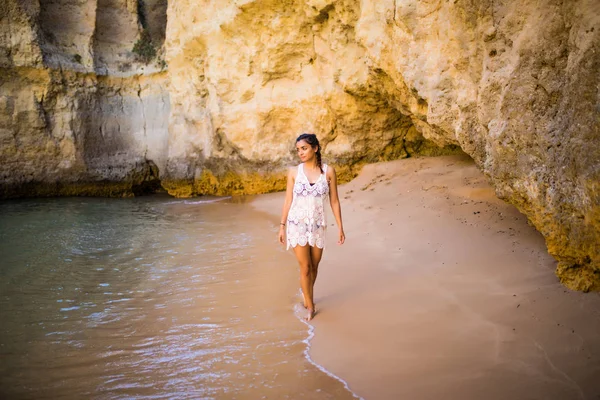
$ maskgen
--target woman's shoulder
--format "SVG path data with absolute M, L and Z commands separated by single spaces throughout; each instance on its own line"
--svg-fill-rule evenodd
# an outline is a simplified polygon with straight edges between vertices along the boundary
M 331 174 L 335 174 L 335 169 L 333 165 L 330 165 L 326 163 L 324 163 L 323 166 L 325 170 L 326 174 L 326 175 L 330 176 Z
M 325 173 L 326 179 L 328 183 L 330 183 L 335 180 L 336 176 L 336 172 L 334 166 L 326 164 L 323 165 L 326 166 Z

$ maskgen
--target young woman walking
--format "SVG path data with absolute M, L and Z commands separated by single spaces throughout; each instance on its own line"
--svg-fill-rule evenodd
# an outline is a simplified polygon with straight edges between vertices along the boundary
M 287 248 L 292 247 L 300 267 L 300 282 L 304 300 L 304 307 L 309 311 L 305 319 L 309 321 L 314 317 L 316 312 L 313 294 L 313 290 L 325 242 L 326 222 L 325 203 L 328 198 L 339 229 L 339 237 L 338 244 L 344 244 L 345 236 L 342 223 L 341 210 L 337 187 L 336 173 L 334 168 L 322 163 L 321 158 L 321 148 L 316 135 L 303 133 L 296 140 L 296 147 L 297 153 L 302 163 L 288 170 L 286 195 L 283 207 L 279 233 L 279 241 L 283 244 L 287 243 Z

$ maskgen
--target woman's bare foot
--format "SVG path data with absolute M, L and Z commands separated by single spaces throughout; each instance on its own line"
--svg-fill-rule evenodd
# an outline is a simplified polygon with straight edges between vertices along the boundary
M 316 314 L 316 309 L 313 309 L 307 308 L 308 313 L 305 319 L 307 322 L 312 320 Z

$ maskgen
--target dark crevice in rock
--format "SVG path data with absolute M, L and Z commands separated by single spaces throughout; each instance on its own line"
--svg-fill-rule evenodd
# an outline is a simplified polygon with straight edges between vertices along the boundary
M 138 16 L 140 23 L 144 29 L 148 31 L 155 46 L 159 48 L 163 46 L 165 38 L 167 19 L 167 8 L 168 4 L 167 0 L 138 0 Z
M 167 0 L 138 0 L 136 9 L 130 10 L 127 6 L 127 2 L 120 0 L 97 0 L 97 5 L 94 36 L 93 41 L 94 67 L 96 73 L 104 75 L 129 73 L 139 69 L 144 69 L 144 65 L 156 61 L 162 69 L 164 63 L 160 51 L 164 43 L 167 18 Z
M 315 21 L 316 23 L 321 24 L 325 22 L 329 19 L 329 15 L 332 10 L 333 10 L 335 6 L 333 4 L 329 4 L 321 10 L 320 10 L 319 14 L 315 17 Z
M 137 196 L 147 195 L 155 193 L 162 191 L 162 187 L 161 182 L 159 178 L 159 170 L 156 164 L 150 160 L 146 160 L 147 167 L 142 176 L 141 182 L 133 184 L 131 189 L 134 195 Z

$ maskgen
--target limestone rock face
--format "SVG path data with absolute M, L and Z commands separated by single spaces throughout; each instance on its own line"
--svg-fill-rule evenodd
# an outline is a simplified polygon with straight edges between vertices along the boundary
M 0 196 L 76 194 L 128 195 L 154 189 L 158 183 L 174 196 L 256 193 L 283 189 L 285 168 L 295 163 L 294 140 L 301 132 L 317 132 L 324 148 L 324 160 L 335 165 L 342 181 L 352 178 L 364 163 L 422 154 L 431 155 L 463 151 L 471 156 L 496 188 L 498 196 L 516 205 L 546 238 L 549 250 L 559 261 L 558 274 L 565 285 L 580 290 L 600 290 L 600 6 L 593 0 L 492 1 L 398 0 L 236 0 L 225 1 L 157 0 L 6 0 L 0 7 Z
M 407 85 L 427 102 L 426 122 L 440 135 L 458 142 L 463 150 L 473 157 L 495 186 L 498 196 L 516 205 L 546 238 L 549 250 L 559 261 L 558 273 L 564 283 L 575 289 L 600 289 L 600 31 L 600 3 L 586 0 L 567 2 L 548 0 L 540 2 L 478 2 L 408 1 L 363 1 L 357 35 L 368 51 L 370 59 L 399 85 Z
M 0 7 L 0 197 L 63 195 L 131 196 L 160 186 L 158 178 L 159 170 L 166 165 L 169 101 L 165 83 L 167 76 L 158 66 L 141 63 L 131 51 L 144 28 L 138 21 L 137 1 L 98 0 L 98 3 L 74 0 L 18 1 L 9 0 Z
M 318 132 L 328 160 L 337 164 L 343 179 L 353 177 L 355 166 L 368 162 L 404 157 L 411 153 L 437 153 L 459 151 L 455 140 L 438 140 L 446 148 L 442 149 L 423 138 L 420 132 L 429 127 L 421 122 L 423 105 L 403 87 L 398 87 L 380 70 L 373 68 L 366 48 L 357 41 L 355 27 L 360 19 L 360 3 L 355 1 L 318 2 L 272 0 L 223 3 L 187 1 L 169 3 L 166 49 L 170 80 L 171 111 L 168 165 L 162 184 L 173 194 L 186 196 L 210 191 L 217 194 L 265 191 L 284 188 L 283 167 L 295 163 L 294 140 L 301 132 Z M 254 183 L 253 171 L 259 171 L 263 177 L 258 185 Z M 238 171 L 237 179 L 225 179 L 229 170 Z M 398 94 L 394 99 L 387 92 Z

